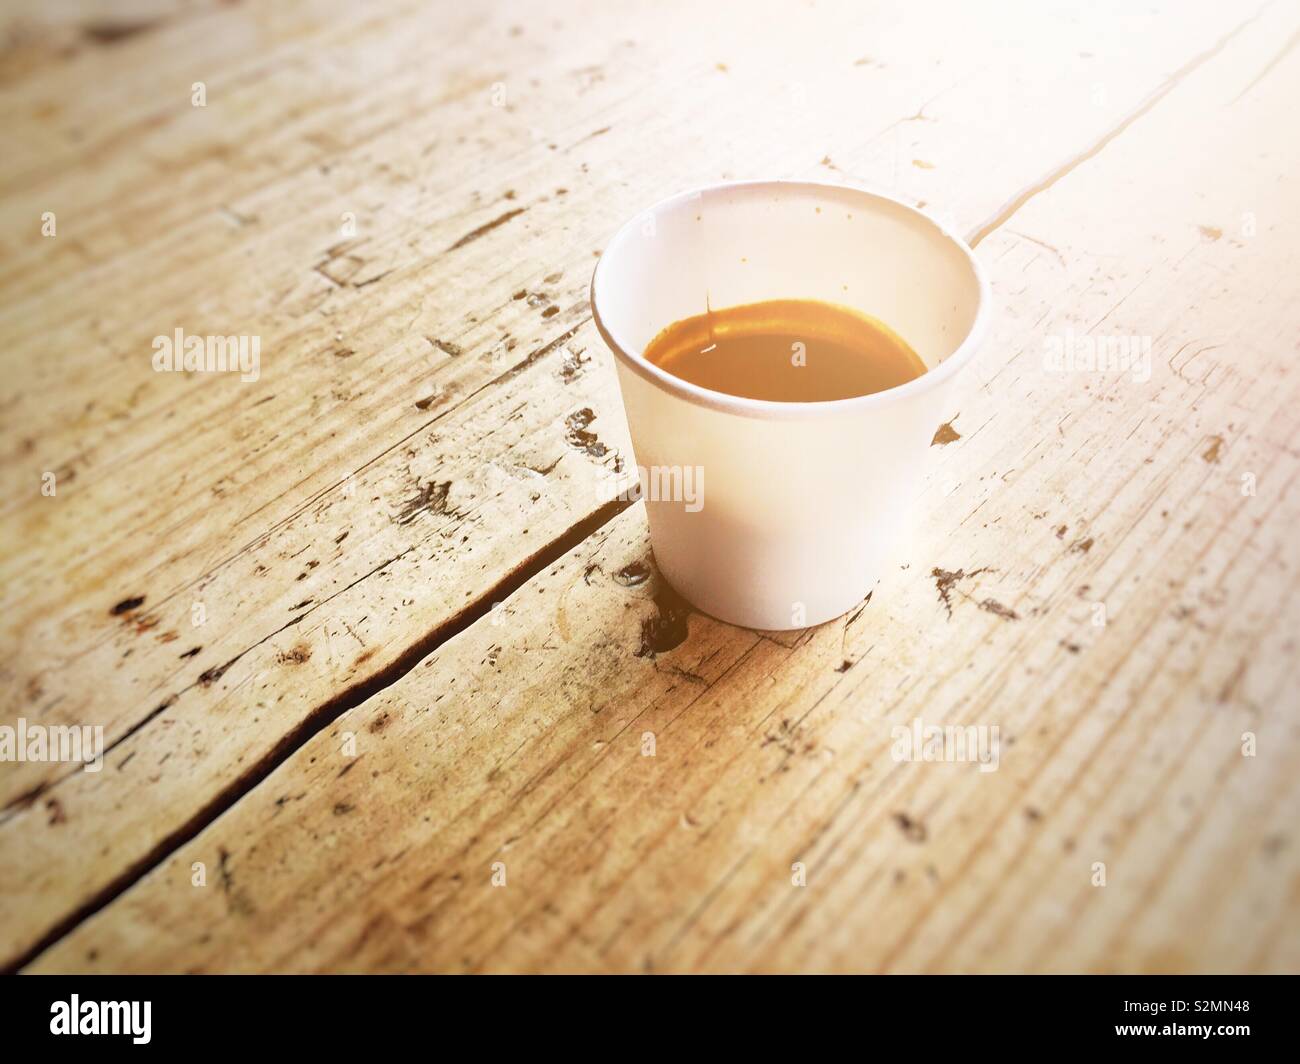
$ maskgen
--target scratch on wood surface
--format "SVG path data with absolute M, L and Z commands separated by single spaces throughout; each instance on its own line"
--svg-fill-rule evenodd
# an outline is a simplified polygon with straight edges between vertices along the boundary
M 527 207 L 520 207 L 509 210 L 491 221 L 484 224 L 466 234 L 448 247 L 447 251 L 455 251 L 469 244 L 525 212 Z
M 1052 253 L 1061 264 L 1063 266 L 1069 266 L 1062 252 L 1052 245 L 1046 242 L 1019 231 L 1013 230 L 1007 230 L 1010 234 L 1036 245 Z
M 1264 79 L 1277 65 L 1283 58 L 1291 52 L 1300 41 L 1300 29 L 1297 29 L 1283 47 L 1260 72 L 1230 103 L 1235 104 Z

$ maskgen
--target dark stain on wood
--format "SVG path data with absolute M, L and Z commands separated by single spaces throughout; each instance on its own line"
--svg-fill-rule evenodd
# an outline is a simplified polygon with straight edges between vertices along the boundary
M 463 354 L 463 350 L 458 344 L 425 335 L 425 339 L 434 347 L 451 357 L 458 357 Z
M 1013 621 L 1019 619 L 1019 615 L 1012 609 L 991 598 L 986 598 L 979 603 L 979 608 L 983 610 L 994 614 L 1004 619 Z
M 82 37 L 98 45 L 114 45 L 149 31 L 161 23 L 162 19 L 145 19 L 143 20 L 106 20 L 87 23 L 81 27 Z
M 953 426 L 956 416 L 953 419 L 939 426 L 935 432 L 931 442 L 931 446 L 944 446 L 961 438 L 961 434 L 957 432 Z
M 145 596 L 133 596 L 122 600 L 111 608 L 110 614 L 114 616 L 120 616 L 135 610 L 145 602 Z
M 200 686 L 207 687 L 218 681 L 233 662 L 233 661 L 221 665 L 212 667 L 200 674 L 197 681 Z
M 915 843 L 924 843 L 928 837 L 927 827 L 920 821 L 914 819 L 905 812 L 897 812 L 893 814 L 893 819 L 908 840 Z
M 567 385 L 572 383 L 582 376 L 585 366 L 589 359 L 583 357 L 584 352 L 580 350 L 576 352 L 570 349 L 566 349 L 563 357 L 559 374 L 560 380 Z
M 255 914 L 256 908 L 244 890 L 236 890 L 233 873 L 229 865 L 231 854 L 223 847 L 219 847 L 219 873 L 221 890 L 226 895 L 230 912 L 234 915 L 251 916 Z
M 54 826 L 67 822 L 67 817 L 62 805 L 57 798 L 50 798 L 46 800 L 45 805 L 49 813 L 48 826 Z
M 600 442 L 596 434 L 588 430 L 591 423 L 595 420 L 596 416 L 591 408 L 585 407 L 569 415 L 566 419 L 566 441 L 571 446 L 595 458 L 600 458 L 609 453 L 608 447 Z
M 642 561 L 635 561 L 623 567 L 614 573 L 614 581 L 625 587 L 634 587 L 645 583 L 651 575 L 650 567 Z
M 641 622 L 641 643 L 635 656 L 653 658 L 657 655 L 675 649 L 688 638 L 688 619 L 692 609 L 671 586 L 661 579 L 654 596 L 656 615 Z
M 985 567 L 967 572 L 963 569 L 949 571 L 936 567 L 931 570 L 931 576 L 935 579 L 937 592 L 942 603 L 947 611 L 949 618 L 952 614 L 951 594 L 956 584 L 962 580 L 972 578 L 989 570 Z
M 288 651 L 277 654 L 277 661 L 281 664 L 302 664 L 310 660 L 312 653 L 311 648 L 304 643 L 299 643 Z
M 402 508 L 393 519 L 394 523 L 401 525 L 409 525 L 421 514 L 427 512 L 434 515 L 445 514 L 450 512 L 447 506 L 447 501 L 452 481 L 438 482 L 431 480 L 402 504 Z

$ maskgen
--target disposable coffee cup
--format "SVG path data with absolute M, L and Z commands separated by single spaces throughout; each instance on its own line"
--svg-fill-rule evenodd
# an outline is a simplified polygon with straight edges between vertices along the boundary
M 657 566 L 669 583 L 696 608 L 735 625 L 768 630 L 805 628 L 838 617 L 863 600 L 895 557 L 928 467 L 934 433 L 953 413 L 949 402 L 959 375 L 975 356 L 991 313 L 987 277 L 965 241 L 922 212 L 881 194 L 832 184 L 767 181 L 722 184 L 672 197 L 633 218 L 607 243 L 590 285 L 594 320 L 615 359 Z M 661 329 L 707 311 L 777 299 L 821 300 L 864 312 L 889 326 L 911 346 L 928 369 L 914 380 L 875 394 L 821 402 L 778 402 L 739 397 L 690 384 L 647 360 L 643 352 Z

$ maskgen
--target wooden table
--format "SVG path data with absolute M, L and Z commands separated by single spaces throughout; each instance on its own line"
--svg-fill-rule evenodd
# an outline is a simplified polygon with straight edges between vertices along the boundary
M 1298 448 L 1300 14 L 1294 4 L 996 5 L 856 3 L 569 5 L 327 2 L 233 5 L 197 2 L 7 6 L 3 19 L 3 311 L 3 724 L 103 726 L 104 768 L 32 760 L 0 764 L 0 957 L 31 971 L 1284 971 L 1300 966 Z M 764 175 L 837 180 L 888 190 L 968 232 L 994 283 L 997 322 L 935 445 L 917 533 L 862 608 L 808 632 L 761 633 L 674 611 L 653 566 L 643 508 L 617 499 L 610 471 L 632 456 L 611 359 L 592 326 L 586 288 L 603 240 L 639 207 L 693 185 Z M 153 339 L 175 332 L 259 337 L 260 376 L 153 370 Z M 894 757 L 897 734 L 915 722 L 1000 729 L 998 769 Z M 1149 343 L 1149 366 L 1054 373 L 1047 352 L 1083 337 Z

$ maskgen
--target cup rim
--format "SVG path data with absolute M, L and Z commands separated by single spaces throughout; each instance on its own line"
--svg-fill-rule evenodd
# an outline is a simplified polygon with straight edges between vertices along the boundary
M 691 189 L 666 198 L 637 213 L 615 232 L 595 265 L 589 290 L 589 300 L 594 322 L 602 338 L 618 360 L 646 380 L 691 403 L 732 414 L 768 420 L 811 420 L 861 412 L 916 396 L 937 387 L 957 374 L 973 357 L 983 341 L 991 317 L 992 297 L 986 271 L 966 241 L 933 216 L 891 195 L 847 183 L 777 179 L 721 182 Z M 836 400 L 790 402 L 747 398 L 708 389 L 677 377 L 646 359 L 643 353 L 621 342 L 601 317 L 597 295 L 602 270 L 609 247 L 645 219 L 679 203 L 706 193 L 739 188 L 770 189 L 787 192 L 800 189 L 822 191 L 852 192 L 870 200 L 882 201 L 902 210 L 933 229 L 962 252 L 976 280 L 978 292 L 976 312 L 970 328 L 956 349 L 937 366 L 908 382 L 878 392 Z

